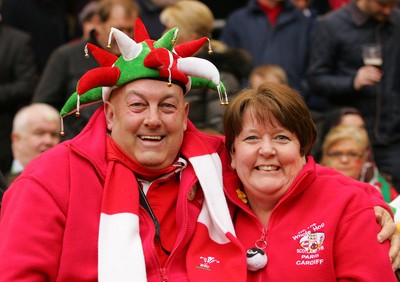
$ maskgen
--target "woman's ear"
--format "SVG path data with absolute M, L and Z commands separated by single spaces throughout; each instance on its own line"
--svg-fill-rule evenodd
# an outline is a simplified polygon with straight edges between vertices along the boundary
M 232 152 L 230 152 L 231 159 L 231 163 L 230 165 L 232 169 L 236 169 L 236 167 L 235 154 L 233 150 Z

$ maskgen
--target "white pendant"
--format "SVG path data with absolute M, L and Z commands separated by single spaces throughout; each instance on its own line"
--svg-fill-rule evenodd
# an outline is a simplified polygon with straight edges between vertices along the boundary
M 246 254 L 247 258 L 247 269 L 250 271 L 257 271 L 265 267 L 267 263 L 268 259 L 265 253 L 262 249 L 258 248 L 252 248 L 247 250 Z

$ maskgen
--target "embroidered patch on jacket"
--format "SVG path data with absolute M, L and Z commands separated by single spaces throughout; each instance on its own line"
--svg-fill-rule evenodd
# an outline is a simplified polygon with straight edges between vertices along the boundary
M 217 263 L 217 264 L 221 262 L 220 261 L 216 259 L 214 258 L 216 257 L 209 257 L 211 256 L 205 257 L 201 256 L 200 258 L 201 262 L 200 263 L 196 268 L 198 268 L 206 270 L 211 271 L 211 268 L 212 264 Z
M 301 266 L 307 266 L 320 265 L 324 263 L 324 259 L 321 255 L 321 253 L 324 249 L 325 234 L 323 229 L 324 229 L 325 224 L 323 223 L 320 224 L 314 223 L 306 228 L 299 231 L 296 235 L 292 236 L 293 240 L 297 241 L 299 246 L 297 250 L 298 259 L 296 261 L 296 265 Z

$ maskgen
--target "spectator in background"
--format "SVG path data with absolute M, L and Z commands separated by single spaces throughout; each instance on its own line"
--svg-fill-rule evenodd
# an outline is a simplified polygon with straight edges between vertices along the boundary
M 339 9 L 348 4 L 352 1 L 350 0 L 329 0 L 330 9 L 332 10 L 336 10 Z
M 13 123 L 13 127 L 11 137 L 12 143 L 13 161 L 12 166 L 7 178 L 7 185 L 9 186 L 20 174 L 27 165 L 35 158 L 45 151 L 60 143 L 60 116 L 58 111 L 50 105 L 42 103 L 34 103 L 20 109 L 15 116 Z
M 230 47 L 237 47 L 242 48 L 248 51 L 252 58 L 253 68 L 262 65 L 268 64 L 277 65 L 285 70 L 288 80 L 288 85 L 301 93 L 311 112 L 315 123 L 320 124 L 323 119 L 323 114 L 326 109 L 326 102 L 324 98 L 316 95 L 309 90 L 306 78 L 306 73 L 308 66 L 311 38 L 315 24 L 315 18 L 305 16 L 302 11 L 295 6 L 291 0 L 249 0 L 247 5 L 231 13 L 227 19 L 226 24 L 222 31 L 221 40 Z
M 377 188 L 382 194 L 385 201 L 389 203 L 397 197 L 398 193 L 391 183 L 389 182 L 380 174 L 378 169 L 370 159 L 371 152 L 368 135 L 365 128 L 356 126 L 346 125 L 339 125 L 332 128 L 325 137 L 322 147 L 323 151 L 321 164 L 325 166 L 329 166 L 347 176 L 370 184 Z
M 101 21 L 97 13 L 98 6 L 99 0 L 94 0 L 96 1 L 89 1 L 83 8 L 80 12 L 78 18 L 79 22 L 82 32 L 82 37 L 83 39 L 87 39 L 89 40 L 91 36 L 91 32 L 96 29 L 97 24 Z
M 37 80 L 37 72 L 34 59 L 34 53 L 31 44 L 31 36 L 25 32 L 6 25 L 2 22 L 0 14 L 0 124 L 0 170 L 4 175 L 9 173 L 12 161 L 11 140 L 12 123 L 15 113 L 22 107 L 30 103 Z
M 275 1 L 277 0 L 250 0 L 247 5 L 232 12 L 226 20 L 226 24 L 221 33 L 221 41 L 233 48 L 242 48 L 246 50 L 250 53 L 252 60 L 252 68 L 262 65 L 269 64 L 274 64 L 283 68 L 287 75 L 289 85 L 299 91 L 307 100 L 308 89 L 305 74 L 308 64 L 310 41 L 313 28 L 313 20 L 307 17 L 289 0 Z
M 0 170 L 0 211 L 1 209 L 1 204 L 3 196 L 4 193 L 8 186 L 6 182 L 6 180 L 2 172 Z M 0 3 L 1 5 L 1 1 Z
M 76 89 L 76 85 L 81 76 L 89 70 L 99 67 L 99 63 L 91 56 L 85 57 L 85 47 L 87 43 L 90 43 L 106 49 L 108 42 L 108 37 L 112 27 L 118 28 L 127 34 L 132 37 L 134 25 L 139 12 L 138 7 L 132 0 L 101 0 L 97 6 L 93 20 L 96 24 L 90 34 L 90 38 L 83 37 L 81 40 L 63 45 L 53 52 L 48 62 L 34 93 L 33 102 L 39 102 L 49 104 L 60 110 L 67 99 Z M 98 105 L 93 105 L 82 110 L 78 119 L 72 116 L 66 118 L 64 122 L 66 135 L 62 139 L 69 139 L 78 134 L 87 123 L 94 111 L 97 109 Z M 117 44 L 113 44 L 111 50 L 116 56 L 120 54 Z M 89 3 L 89 8 L 93 8 L 94 3 Z
M 323 122 L 320 124 L 320 128 L 317 131 L 318 137 L 317 135 L 317 140 L 313 147 L 313 155 L 317 162 L 321 162 L 322 152 L 322 143 L 329 131 L 334 127 L 338 125 L 346 125 L 357 126 L 365 129 L 365 123 L 364 119 L 361 114 L 360 111 L 353 107 L 342 107 L 344 108 L 335 109 L 329 112 L 325 113 Z
M 202 2 L 193 0 L 182 0 L 165 8 L 160 15 L 160 21 L 169 29 L 175 26 L 179 28 L 179 35 L 178 44 L 206 37 L 210 38 L 213 29 L 214 17 L 211 10 Z M 224 44 L 217 40 L 211 39 L 209 46 L 204 46 L 195 56 L 206 59 L 212 62 L 219 69 L 221 76 L 221 80 L 227 89 L 228 98 L 234 96 L 241 86 L 241 82 L 249 73 L 251 62 L 250 56 L 245 50 L 237 48 L 229 48 Z M 190 106 L 189 118 L 195 125 L 198 129 L 217 132 L 223 134 L 223 116 L 225 108 L 220 105 L 220 101 L 213 91 L 206 89 L 194 89 L 185 97 Z
M 143 22 L 147 27 L 150 38 L 155 39 L 160 37 L 163 33 L 166 27 L 160 20 L 160 15 L 164 8 L 165 8 L 173 4 L 180 0 L 136 0 L 140 8 L 140 17 Z
M 355 107 L 360 111 L 364 119 L 374 154 L 375 161 L 380 171 L 392 175 L 394 187 L 400 192 L 400 129 L 400 116 L 398 112 L 400 105 L 400 49 L 397 45 L 400 41 L 400 12 L 395 6 L 396 0 L 357 0 L 344 7 L 321 18 L 317 25 L 315 36 L 313 40 L 310 64 L 308 72 L 309 86 L 313 92 L 325 97 L 328 101 L 330 110 L 345 107 Z M 364 65 L 362 51 L 363 45 L 377 42 L 381 47 L 383 63 L 380 68 L 372 65 Z
M 288 81 L 286 73 L 283 68 L 277 65 L 262 65 L 257 67 L 252 70 L 249 76 L 249 85 L 250 87 L 255 89 L 259 87 L 263 82 L 273 82 L 285 84 L 288 84 Z
M 316 9 L 318 11 L 318 15 L 320 16 L 326 14 L 326 13 L 331 11 L 332 9 L 330 5 L 329 0 L 315 0 L 317 1 L 313 1 L 313 5 Z
M 68 33 L 69 28 L 67 19 L 68 15 L 67 4 L 67 0 L 4 0 L 0 11 L 3 16 L 4 23 L 24 31 L 31 35 L 33 48 L 35 56 L 35 61 L 38 72 L 41 74 L 51 53 L 59 46 L 67 42 L 72 38 Z
M 313 149 L 314 157 L 319 163 L 322 163 L 323 150 L 322 149 L 322 144 L 326 138 L 327 134 L 334 128 L 340 126 L 348 126 L 360 128 L 361 130 L 365 130 L 365 122 L 360 112 L 356 108 L 350 107 L 346 107 L 334 110 L 328 113 L 327 114 L 318 139 Z M 364 182 L 369 182 L 371 185 L 377 179 L 383 183 L 376 186 L 386 186 L 386 181 L 389 185 L 389 186 L 394 188 L 392 181 L 392 176 L 386 173 L 379 172 L 375 162 L 372 148 L 370 142 L 369 138 L 367 135 L 368 146 L 366 153 L 366 160 L 363 166 L 362 173 L 359 179 Z M 388 199 L 386 192 L 385 201 Z M 387 192 L 388 189 L 384 188 Z
M 303 12 L 303 13 L 306 17 L 310 17 L 316 19 L 318 15 L 318 11 L 313 5 L 313 0 L 292 0 L 293 4 Z

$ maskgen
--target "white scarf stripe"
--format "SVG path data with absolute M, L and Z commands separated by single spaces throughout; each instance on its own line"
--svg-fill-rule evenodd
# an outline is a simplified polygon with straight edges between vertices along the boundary
M 225 235 L 228 231 L 235 236 L 235 233 L 227 205 L 226 201 L 221 199 L 225 199 L 222 180 L 222 165 L 218 154 L 216 153 L 209 155 L 204 155 L 190 158 L 189 161 L 192 164 L 204 193 L 206 207 L 204 206 L 198 221 L 203 223 L 209 228 L 210 236 L 215 242 L 221 243 L 225 243 L 229 242 Z M 207 212 L 203 209 L 207 208 Z M 208 221 L 212 219 L 212 223 Z
M 99 276 L 98 278 L 100 282 L 110 282 L 147 281 L 142 244 L 139 234 L 139 220 L 138 216 L 132 213 L 120 213 L 109 215 L 102 212 L 100 221 L 99 240 L 99 253 L 98 272 Z

